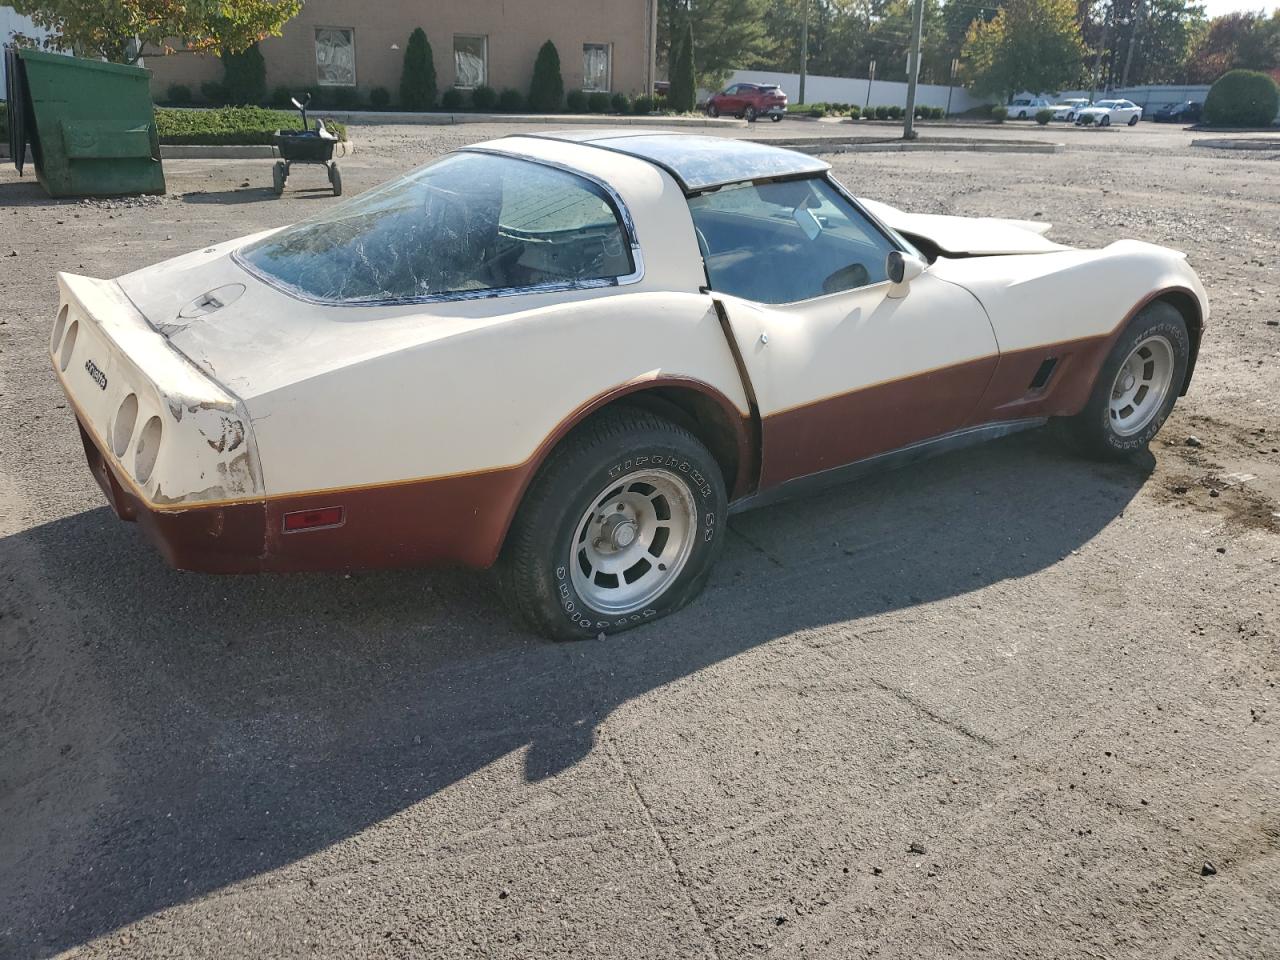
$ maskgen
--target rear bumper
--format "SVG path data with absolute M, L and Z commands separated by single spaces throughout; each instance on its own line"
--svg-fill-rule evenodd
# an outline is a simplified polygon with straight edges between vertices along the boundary
M 348 570 L 422 566 L 462 566 L 481 569 L 491 566 L 498 556 L 512 512 L 531 475 L 531 465 L 470 474 L 378 486 L 199 505 L 154 505 L 140 496 L 115 459 L 103 452 L 104 445 L 77 411 L 78 426 L 90 470 L 115 514 L 122 520 L 136 522 L 170 565 L 188 571 L 219 574 Z M 342 506 L 344 522 L 332 527 L 285 534 L 285 514 Z
M 192 508 L 179 511 L 161 511 L 154 509 L 135 493 L 125 477 L 119 475 L 117 465 L 99 447 L 98 442 L 77 413 L 77 421 L 89 468 L 115 514 L 122 520 L 139 523 L 148 538 L 171 566 L 179 569 L 211 573 L 248 573 L 270 569 L 266 548 L 266 503 L 256 502 Z

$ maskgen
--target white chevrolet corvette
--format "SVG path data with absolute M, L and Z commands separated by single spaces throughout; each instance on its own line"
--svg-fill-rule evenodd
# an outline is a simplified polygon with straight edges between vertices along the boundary
M 50 344 L 54 367 L 74 408 L 91 468 L 117 515 L 140 523 L 171 564 L 207 572 L 291 571 L 447 563 L 500 568 L 512 606 L 543 634 L 568 638 L 615 632 L 673 611 L 698 593 L 723 542 L 729 513 L 881 467 L 1053 421 L 1078 449 L 1104 457 L 1124 456 L 1147 446 L 1191 378 L 1208 309 L 1204 289 L 1180 252 L 1126 239 L 1097 250 L 1070 249 L 1045 238 L 1045 223 L 911 214 L 851 196 L 814 157 L 748 142 L 653 132 L 601 131 L 514 136 L 466 148 L 291 227 L 226 242 L 109 281 L 60 274 L 61 304 Z

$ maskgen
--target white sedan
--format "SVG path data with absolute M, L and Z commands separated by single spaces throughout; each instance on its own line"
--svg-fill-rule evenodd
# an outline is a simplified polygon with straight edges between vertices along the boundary
M 1142 117 L 1142 108 L 1128 100 L 1102 100 L 1078 111 L 1074 121 L 1076 125 L 1091 123 L 1104 127 L 1116 124 L 1135 126 Z M 1093 119 L 1085 120 L 1086 116 Z
M 1127 239 L 1100 249 L 1073 249 L 1047 239 L 1043 222 L 914 214 L 853 196 L 818 158 L 752 142 L 654 131 L 595 130 L 517 135 L 464 148 L 292 226 L 216 244 L 109 281 L 64 274 L 49 358 L 74 411 L 91 470 L 118 516 L 136 522 L 174 566 L 217 573 L 455 564 L 499 568 L 504 598 L 535 629 L 554 638 L 594 637 L 649 622 L 682 606 L 701 590 L 726 539 L 728 514 L 883 468 L 1052 422 L 1071 446 L 1101 458 L 1123 458 L 1147 446 L 1190 381 L 1208 308 L 1204 289 L 1181 252 Z
M 1075 120 L 1077 112 L 1090 105 L 1088 98 L 1069 98 L 1059 102 L 1053 106 L 1054 112 L 1053 119 L 1063 121 L 1071 122 Z

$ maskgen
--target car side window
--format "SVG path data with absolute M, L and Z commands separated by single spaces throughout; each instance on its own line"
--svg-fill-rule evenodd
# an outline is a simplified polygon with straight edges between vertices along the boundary
M 689 204 L 711 289 L 759 302 L 775 304 L 796 302 L 886 281 L 886 257 L 896 247 L 822 177 L 778 182 L 736 184 L 690 198 Z

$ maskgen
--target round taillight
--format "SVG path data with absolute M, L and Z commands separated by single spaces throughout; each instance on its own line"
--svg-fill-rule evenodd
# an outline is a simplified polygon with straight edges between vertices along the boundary
M 51 350 L 56 351 L 60 343 L 65 330 L 70 306 L 64 305 L 58 313 L 52 335 L 51 344 Z
M 162 433 L 162 425 L 159 416 L 151 416 L 144 425 L 140 433 L 136 448 L 134 473 L 138 482 L 144 484 L 148 482 L 156 462 Z
M 112 450 L 118 458 L 123 457 L 129 446 L 129 442 L 132 437 L 138 412 L 138 401 L 135 393 L 130 393 L 121 403 L 116 413 L 112 430 Z
M 59 358 L 59 365 L 61 370 L 65 372 L 69 365 L 73 354 L 78 333 L 78 321 L 72 321 L 63 340 Z

